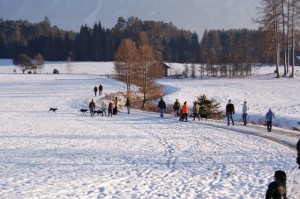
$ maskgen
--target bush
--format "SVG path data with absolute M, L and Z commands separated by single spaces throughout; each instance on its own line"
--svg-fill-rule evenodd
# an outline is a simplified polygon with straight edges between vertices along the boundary
M 53 72 L 53 74 L 59 74 L 59 70 L 58 69 L 54 69 Z

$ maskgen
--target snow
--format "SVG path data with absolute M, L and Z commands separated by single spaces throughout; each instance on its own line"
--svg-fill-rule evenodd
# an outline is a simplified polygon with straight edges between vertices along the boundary
M 225 198 L 237 198 L 242 199 L 263 198 L 268 185 L 273 179 L 274 171 L 280 169 L 287 172 L 288 199 L 300 199 L 300 172 L 295 161 L 296 155 L 295 145 L 300 136 L 300 132 L 289 130 L 300 118 L 299 67 L 296 68 L 297 74 L 295 78 L 273 78 L 273 67 L 266 67 L 260 70 L 260 74 L 246 79 L 160 79 L 159 82 L 165 85 L 167 94 L 163 96 L 166 102 L 172 104 L 177 97 L 181 102 L 187 101 L 190 106 L 196 97 L 204 93 L 220 102 L 222 110 L 230 98 L 236 107 L 235 121 L 240 121 L 242 103 L 246 98 L 250 107 L 250 120 L 257 121 L 262 118 L 269 107 L 273 109 L 276 115 L 278 127 L 274 127 L 271 133 L 267 132 L 265 126 L 249 124 L 245 126 L 238 122 L 233 126 L 227 126 L 225 121 L 208 120 L 180 122 L 174 116 L 166 114 L 164 118 L 160 118 L 158 113 L 151 113 L 133 110 L 129 116 L 123 108 L 120 114 L 111 118 L 99 116 L 91 117 L 87 114 L 79 112 L 79 108 L 87 108 L 87 103 L 93 98 L 99 107 L 103 97 L 93 95 L 93 87 L 102 83 L 105 93 L 123 91 L 127 88 L 125 84 L 104 76 L 113 72 L 113 63 L 72 62 L 72 75 L 64 71 L 65 63 L 47 62 L 41 74 L 22 74 L 17 70 L 14 74 L 11 60 L 0 60 L 0 171 L 0 198 Z M 62 74 L 56 75 L 52 74 L 53 68 L 57 68 Z M 48 111 L 50 106 L 59 108 L 55 113 Z

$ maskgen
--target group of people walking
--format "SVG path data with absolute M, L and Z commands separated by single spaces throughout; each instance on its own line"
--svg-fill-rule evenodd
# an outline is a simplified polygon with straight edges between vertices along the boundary
M 183 106 L 181 107 L 180 103 L 178 99 L 177 98 L 173 105 L 173 110 L 175 114 L 175 117 L 180 117 L 179 121 L 187 121 L 188 119 L 189 108 L 187 102 L 185 101 Z M 235 113 L 235 107 L 231 100 L 230 98 L 227 104 L 225 112 L 226 114 L 227 119 L 227 123 L 228 125 L 232 124 L 233 127 L 234 125 L 234 121 L 233 116 Z M 201 117 L 203 117 L 207 118 L 207 116 L 205 113 L 205 107 L 201 106 L 200 107 L 200 103 L 194 102 L 193 107 L 193 112 L 194 122 L 197 117 L 199 121 Z M 275 115 L 271 108 L 270 108 L 266 114 L 265 118 L 267 123 L 267 128 L 268 132 L 271 132 L 274 119 L 275 119 Z M 249 108 L 247 102 L 248 101 L 244 101 L 242 108 L 242 120 L 244 125 L 247 125 L 248 121 L 248 112 Z M 164 117 L 164 112 L 166 108 L 166 104 L 162 97 L 161 97 L 157 107 L 159 108 L 160 113 L 160 117 Z
M 99 92 L 99 96 L 101 96 L 102 95 L 103 87 L 101 84 L 97 87 L 96 85 L 93 90 L 95 95 L 96 97 L 97 95 L 98 90 Z
M 104 99 L 102 102 L 101 107 L 99 110 L 102 112 L 102 116 L 105 115 L 105 116 L 108 115 L 108 117 L 112 117 L 112 115 L 117 115 L 119 111 L 119 109 L 118 111 L 119 105 L 118 99 L 116 96 L 114 101 L 111 101 L 107 104 Z M 89 108 L 91 116 L 93 116 L 95 112 L 96 105 L 93 98 L 89 104 Z M 101 96 L 103 91 L 103 87 L 102 84 L 99 84 L 99 87 L 95 86 L 93 90 L 95 96 L 97 96 L 97 95 L 99 91 L 99 96 Z M 128 96 L 126 100 L 125 106 L 127 109 L 127 113 L 130 114 L 131 104 L 130 98 Z

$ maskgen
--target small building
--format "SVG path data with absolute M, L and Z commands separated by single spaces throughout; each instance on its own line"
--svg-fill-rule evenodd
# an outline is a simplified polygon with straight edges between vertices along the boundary
M 168 65 L 161 61 L 157 61 L 159 62 L 155 62 L 155 64 L 153 64 L 153 70 L 157 71 L 158 72 L 158 76 L 161 77 L 168 77 L 168 69 L 170 69 L 170 67 Z

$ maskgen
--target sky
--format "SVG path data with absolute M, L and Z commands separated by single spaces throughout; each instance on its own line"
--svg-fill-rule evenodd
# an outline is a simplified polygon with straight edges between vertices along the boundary
M 171 114 L 165 114 L 164 118 L 159 117 L 159 112 L 151 113 L 134 110 L 128 115 L 124 107 L 125 99 L 119 96 L 121 112 L 111 118 L 97 115 L 92 117 L 87 113 L 80 113 L 79 109 L 88 107 L 88 103 L 93 99 L 99 109 L 104 98 L 105 94 L 125 92 L 126 84 L 104 76 L 113 69 L 113 63 L 77 62 L 72 65 L 73 70 L 71 74 L 64 74 L 65 62 L 47 62 L 41 74 L 21 74 L 19 70 L 14 74 L 11 60 L 0 60 L 0 171 L 0 198 L 80 198 L 84 199 L 95 198 L 214 198 L 246 199 L 263 198 L 276 170 L 284 170 L 287 174 L 287 195 L 289 199 L 300 199 L 300 171 L 297 166 L 295 146 L 300 136 L 300 132 L 289 130 L 288 126 L 294 121 L 300 119 L 299 88 L 300 75 L 298 66 L 295 78 L 274 78 L 274 67 L 264 67 L 258 74 L 246 79 L 159 79 L 166 91 L 164 98 L 168 104 L 174 102 L 177 97 L 181 102 L 187 101 L 189 105 L 203 92 L 221 102 L 220 110 L 224 110 L 229 96 L 236 107 L 235 126 L 227 126 L 225 120 L 208 120 L 181 122 Z M 259 117 L 264 118 L 265 112 L 271 104 L 276 116 L 275 124 L 285 128 L 273 127 L 272 132 L 267 132 L 266 126 L 249 124 L 245 127 L 240 121 L 242 102 L 246 98 L 249 104 L 249 117 L 252 121 Z M 93 87 L 101 83 L 104 87 L 102 96 L 94 96 Z M 53 68 L 57 68 L 62 74 L 52 75 Z M 54 112 L 49 111 L 49 107 L 59 108 Z
M 26 19 L 32 22 L 38 22 L 43 20 L 46 15 L 49 18 L 52 25 L 56 25 L 62 29 L 78 31 L 82 25 L 86 24 L 92 27 L 95 23 L 100 21 L 104 27 L 111 28 L 116 24 L 118 17 L 123 17 L 126 19 L 131 16 L 138 17 L 144 21 L 148 20 L 163 21 L 167 23 L 171 22 L 180 29 L 184 29 L 197 32 L 200 37 L 206 29 L 219 29 L 242 28 L 256 29 L 257 25 L 251 20 L 256 18 L 257 10 L 256 8 L 260 6 L 260 0 L 168 0 L 89 0 L 85 1 L 79 0 L 12 0 L 0 0 L 0 18 L 7 19 Z

